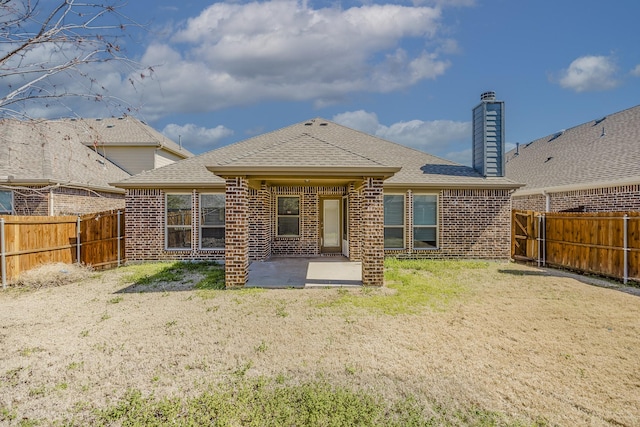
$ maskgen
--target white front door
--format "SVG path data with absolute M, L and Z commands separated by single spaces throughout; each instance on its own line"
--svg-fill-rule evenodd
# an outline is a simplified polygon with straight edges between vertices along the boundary
M 339 251 L 341 247 L 341 227 L 340 216 L 341 200 L 337 199 L 325 199 L 323 202 L 323 212 L 322 249 L 329 251 Z

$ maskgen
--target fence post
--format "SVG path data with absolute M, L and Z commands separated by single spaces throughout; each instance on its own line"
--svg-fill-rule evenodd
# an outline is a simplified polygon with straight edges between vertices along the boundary
M 117 262 L 117 266 L 120 267 L 121 265 L 121 216 L 121 212 L 119 209 L 117 212 Z
M 6 266 L 5 243 L 5 222 L 4 218 L 0 218 L 0 252 L 1 262 L 0 260 L 1 276 L 3 289 L 6 289 L 7 285 L 6 276 L 7 276 L 6 271 Z
M 537 238 L 538 242 L 538 267 L 540 267 L 540 258 L 542 258 L 540 255 L 542 248 L 542 238 L 541 240 L 542 232 L 542 215 L 538 215 L 538 234 Z
M 623 250 L 624 266 L 624 274 L 623 283 L 627 285 L 628 279 L 628 269 L 629 271 L 628 258 L 629 251 L 628 242 L 628 223 L 629 217 L 626 213 L 623 218 L 623 230 L 624 238 L 623 236 L 624 246 Z
M 546 266 L 546 215 L 542 215 L 542 221 L 543 231 L 542 229 L 543 239 L 542 238 L 543 245 L 542 251 L 543 257 L 543 266 Z
M 76 250 L 77 264 L 81 264 L 81 260 L 80 255 L 81 257 L 81 219 L 79 215 L 77 218 L 77 239 Z

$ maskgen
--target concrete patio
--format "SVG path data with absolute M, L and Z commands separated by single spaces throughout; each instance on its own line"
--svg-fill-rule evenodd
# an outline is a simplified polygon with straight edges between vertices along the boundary
M 353 287 L 362 285 L 362 262 L 350 262 L 347 258 L 340 256 L 326 256 L 324 257 L 273 257 L 265 261 L 255 261 L 250 263 L 247 287 L 273 288 L 271 289 L 284 288 L 338 287 Z

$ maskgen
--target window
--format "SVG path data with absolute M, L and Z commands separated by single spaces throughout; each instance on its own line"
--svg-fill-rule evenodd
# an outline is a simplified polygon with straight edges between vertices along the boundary
M 277 199 L 277 236 L 299 236 L 300 234 L 299 196 L 279 196 Z
M 191 194 L 166 194 L 166 245 L 167 249 L 191 249 L 191 244 L 192 207 L 192 198 Z
M 225 194 L 202 194 L 200 198 L 200 245 L 202 249 L 224 249 L 225 245 Z
M 404 195 L 384 195 L 384 248 L 389 249 L 400 249 L 404 248 Z
M 414 195 L 413 201 L 414 205 L 414 215 L 413 232 L 414 238 L 413 247 L 416 249 L 430 249 L 437 248 L 437 236 L 438 232 L 437 223 L 437 195 Z
M 0 191 L 0 214 L 13 214 L 13 202 L 12 191 Z

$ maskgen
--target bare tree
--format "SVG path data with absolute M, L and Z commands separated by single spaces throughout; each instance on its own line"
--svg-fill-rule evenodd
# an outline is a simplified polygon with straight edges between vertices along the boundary
M 135 89 L 135 80 L 149 76 L 154 70 L 149 67 L 145 69 L 126 57 L 123 43 L 130 34 L 127 29 L 139 25 L 121 11 L 127 5 L 121 0 L 107 0 L 103 2 L 82 2 L 74 0 L 0 0 L 0 117 L 27 116 L 30 106 L 51 107 L 53 102 L 61 103 L 70 97 L 88 99 L 127 109 L 132 108 L 115 93 L 110 93 L 107 87 L 95 76 L 105 71 L 106 64 L 116 65 L 118 77 L 127 80 Z

